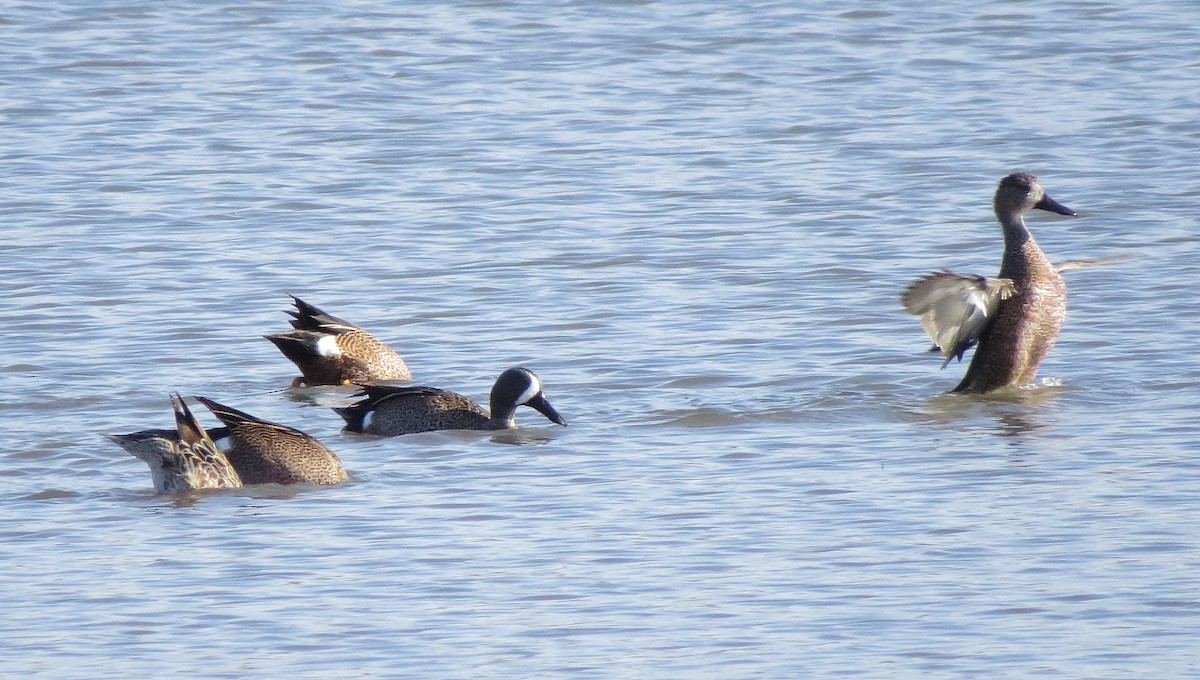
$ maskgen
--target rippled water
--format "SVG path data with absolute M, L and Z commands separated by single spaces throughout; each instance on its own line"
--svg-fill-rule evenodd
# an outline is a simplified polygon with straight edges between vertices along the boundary
M 1200 674 L 1198 365 L 1194 357 L 1200 83 L 1200 16 L 1189 2 L 1152 2 L 846 3 L 585 2 L 315 3 L 27 2 L 0 10 L 3 104 L 0 265 L 4 397 L 0 399 L 0 568 L 5 586 L 0 662 L 12 677 L 836 677 L 1185 677 Z M 1070 319 L 1041 374 L 1053 384 L 1017 400 L 947 396 L 964 366 L 940 371 L 917 322 L 900 310 L 896 295 L 914 276 L 939 267 L 992 273 L 1001 247 L 989 202 L 997 179 L 1016 168 L 1030 170 L 1079 217 L 1030 216 L 1031 227 L 1052 259 L 1126 254 L 1125 263 L 1069 273 Z M 570 428 L 556 428 L 528 411 L 517 434 L 432 433 L 385 440 L 346 436 L 328 405 L 346 402 L 346 391 L 286 391 L 295 369 L 260 335 L 285 329 L 289 292 L 368 328 L 405 354 L 418 380 L 485 398 L 494 375 L 516 363 L 537 369 Z M 146 467 L 99 436 L 171 424 L 167 391 L 203 395 L 310 432 L 339 452 L 355 481 L 335 488 L 258 488 L 182 500 L 154 495 Z

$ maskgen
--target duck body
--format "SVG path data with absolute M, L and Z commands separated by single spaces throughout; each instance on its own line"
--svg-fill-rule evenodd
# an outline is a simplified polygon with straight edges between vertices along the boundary
M 553 422 L 562 425 L 567 424 L 545 397 L 540 379 L 530 370 L 518 367 L 508 369 L 498 377 L 492 389 L 490 401 L 490 412 L 468 397 L 444 389 L 421 386 L 406 387 L 398 386 L 363 385 L 362 400 L 350 407 L 333 409 L 346 420 L 345 431 L 383 436 L 390 436 L 439 430 L 502 430 L 516 427 L 515 414 L 517 406 L 526 405 L 539 411 Z
M 293 385 L 336 385 L 393 380 L 408 380 L 412 376 L 402 357 L 389 346 L 359 327 L 341 318 L 328 314 L 292 295 L 296 310 L 287 312 L 293 317 L 290 322 L 294 330 L 263 337 L 269 340 L 300 369 L 302 376 L 294 381 Z
M 329 485 L 346 481 L 348 476 L 337 455 L 311 436 L 293 428 L 258 418 L 203 397 L 194 397 L 210 409 L 226 426 L 223 437 L 214 438 L 245 485 L 271 483 L 284 484 L 303 483 Z
M 994 209 L 1004 235 L 1004 249 L 998 278 L 940 272 L 915 281 L 900 298 L 906 310 L 919 317 L 929 336 L 946 354 L 946 363 L 977 343 L 969 368 L 953 392 L 985 393 L 1005 387 L 1026 385 L 1034 382 L 1038 368 L 1053 347 L 1066 317 L 1066 285 L 1058 271 L 1042 252 L 1024 222 L 1023 213 L 1036 208 L 1066 215 L 1077 214 L 1048 196 L 1032 174 L 1015 172 L 1000 181 L 994 199 Z
M 365 399 L 351 407 L 334 409 L 347 420 L 346 430 L 351 432 L 387 436 L 439 430 L 488 430 L 505 429 L 505 423 L 493 421 L 482 407 L 470 398 L 447 390 L 422 386 L 363 386 Z
M 1000 300 L 991 321 L 980 334 L 974 356 L 963 378 L 953 391 L 982 393 L 1008 386 L 1026 385 L 1034 382 L 1038 368 L 1053 347 L 1065 321 L 1067 293 L 1065 281 L 1031 237 L 1013 253 L 1006 250 L 999 277 L 1013 281 L 1014 293 L 1006 299 Z
M 224 436 L 227 432 L 222 428 L 208 432 L 198 421 L 178 394 L 172 394 L 171 399 L 177 426 L 176 430 L 152 429 L 121 435 L 107 435 L 108 439 L 148 465 L 156 492 L 164 494 L 175 494 L 198 490 L 242 487 L 243 482 L 233 466 L 215 444 L 212 435 Z

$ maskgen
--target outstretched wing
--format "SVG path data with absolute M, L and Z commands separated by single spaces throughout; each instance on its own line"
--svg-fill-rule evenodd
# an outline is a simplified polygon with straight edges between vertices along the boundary
M 921 278 L 909 285 L 900 297 L 906 311 L 918 317 L 925 331 L 945 356 L 943 368 L 956 356 L 961 362 L 962 354 L 978 340 L 979 336 L 991 321 L 1000 302 L 1016 293 L 1012 279 L 990 278 L 979 275 L 964 275 L 943 270 Z
M 1073 259 L 1061 262 L 1054 265 L 1056 270 L 1060 273 L 1088 267 L 1092 266 L 1112 264 L 1124 261 L 1129 258 L 1125 255 L 1116 255 L 1118 256 Z

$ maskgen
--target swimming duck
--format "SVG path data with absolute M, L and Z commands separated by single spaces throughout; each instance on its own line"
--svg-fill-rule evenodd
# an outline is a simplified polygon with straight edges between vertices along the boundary
M 518 406 L 525 405 L 534 408 L 553 422 L 563 426 L 567 424 L 545 397 L 541 380 L 534 372 L 525 368 L 516 367 L 505 370 L 496 380 L 490 394 L 490 414 L 474 401 L 457 393 L 437 388 L 420 386 L 409 387 L 364 385 L 363 400 L 349 407 L 333 409 L 348 422 L 344 431 L 387 436 L 438 430 L 498 430 L 516 428 L 515 413 Z
M 391 380 L 408 380 L 412 376 L 403 359 L 390 347 L 362 329 L 341 318 L 328 314 L 292 295 L 296 311 L 289 311 L 293 330 L 264 337 L 276 345 L 279 350 L 300 369 L 302 376 L 293 380 L 292 386 L 311 385 L 336 385 Z
M 194 396 L 225 424 L 226 430 L 213 439 L 237 472 L 244 484 L 290 483 L 333 484 L 348 480 L 348 476 L 338 456 L 315 439 L 299 430 L 255 417 L 201 396 Z
M 149 465 L 155 488 L 158 493 L 171 494 L 202 489 L 235 488 L 243 485 L 240 477 L 224 454 L 218 449 L 210 435 L 195 417 L 178 394 L 171 394 L 170 398 L 176 418 L 176 430 L 153 429 L 120 435 L 106 435 L 108 439 Z M 223 427 L 210 433 L 219 436 L 227 435 Z
M 1057 267 L 1051 264 L 1028 230 L 1022 215 L 1035 208 L 1073 217 L 1077 213 L 1048 196 L 1033 174 L 1015 173 L 1001 179 L 994 197 L 994 210 L 1003 232 L 1005 244 L 998 278 L 941 271 L 917 280 L 902 293 L 901 301 L 906 311 L 919 317 L 927 333 L 944 354 L 943 369 L 955 356 L 960 360 L 968 347 L 978 345 L 965 375 L 953 392 L 985 393 L 1002 387 L 1032 384 L 1038 368 L 1055 343 L 1066 315 L 1066 287 Z

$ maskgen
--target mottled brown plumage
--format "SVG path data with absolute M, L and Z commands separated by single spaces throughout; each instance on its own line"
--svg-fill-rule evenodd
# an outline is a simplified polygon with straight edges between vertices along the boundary
M 928 333 L 949 357 L 964 350 L 976 339 L 978 344 L 966 374 L 953 391 L 981 393 L 1004 387 L 1033 383 L 1038 368 L 1053 346 L 1066 317 L 1066 287 L 1062 278 L 1040 249 L 1026 226 L 1022 214 L 1035 208 L 1070 216 L 1076 213 L 1051 199 L 1032 174 L 1014 173 L 1000 181 L 994 199 L 994 210 L 1003 231 L 1005 246 L 998 279 L 955 275 L 926 277 L 911 285 L 901 298 L 907 310 L 920 316 Z M 984 283 L 965 288 L 963 280 L 973 278 Z
M 500 430 L 516 427 L 515 412 L 518 406 L 527 405 L 539 411 L 554 423 L 567 425 L 545 397 L 540 379 L 530 370 L 517 367 L 508 369 L 498 377 L 491 391 L 490 414 L 474 401 L 458 393 L 431 387 L 363 386 L 364 399 L 350 407 L 335 409 L 347 422 L 346 431 L 387 436 L 438 430 Z
M 279 350 L 300 369 L 302 376 L 294 381 L 293 385 L 333 385 L 411 379 L 411 374 L 403 359 L 390 347 L 362 329 L 338 317 L 332 316 L 292 295 L 296 310 L 290 312 L 293 330 L 264 337 L 276 345 Z
M 347 480 L 347 475 L 337 455 L 309 435 L 290 427 L 257 418 L 204 397 L 194 397 L 210 409 L 228 428 L 228 444 L 224 449 L 224 453 L 245 484 L 262 484 L 266 483 L 289 484 L 293 483 L 334 484 Z
M 208 433 L 177 394 L 171 394 L 171 399 L 177 426 L 176 430 L 152 429 L 121 435 L 107 435 L 107 438 L 134 456 L 147 463 L 157 492 L 171 494 L 196 490 L 241 487 L 243 482 L 224 454 L 220 452 Z M 216 434 L 224 434 L 224 428 L 212 432 Z
M 355 423 L 348 420 L 347 431 L 389 436 L 436 430 L 480 430 L 503 429 L 503 423 L 493 422 L 483 408 L 471 399 L 457 393 L 429 387 L 363 386 L 365 399 L 351 407 L 335 410 L 344 415 L 360 410 L 366 413 Z

